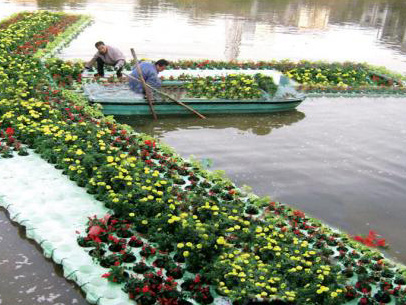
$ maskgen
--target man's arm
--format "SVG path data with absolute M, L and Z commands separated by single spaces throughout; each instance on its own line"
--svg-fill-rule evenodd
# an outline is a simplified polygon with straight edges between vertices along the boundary
M 114 66 L 114 69 L 117 70 L 123 67 L 125 63 L 125 60 L 123 59 L 119 59 L 121 60 L 118 60 Z
M 96 53 L 90 61 L 85 64 L 85 68 L 89 69 L 90 68 L 93 66 L 99 56 L 99 52 L 96 52 Z

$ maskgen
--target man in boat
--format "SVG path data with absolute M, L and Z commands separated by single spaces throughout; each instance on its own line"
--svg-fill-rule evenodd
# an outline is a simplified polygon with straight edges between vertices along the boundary
M 122 77 L 122 71 L 124 67 L 125 62 L 125 58 L 122 52 L 118 49 L 114 47 L 105 45 L 103 41 L 99 41 L 94 44 L 98 51 L 97 52 L 90 61 L 85 64 L 85 69 L 91 70 L 93 65 L 97 62 L 97 72 L 100 77 L 104 77 L 104 65 L 108 65 L 113 66 L 115 71 L 116 71 L 117 77 Z
M 147 84 L 155 88 L 161 87 L 161 81 L 159 77 L 158 78 L 158 73 L 164 71 L 169 64 L 168 60 L 160 59 L 154 63 L 146 62 L 140 62 L 139 66 L 142 72 L 142 76 Z M 138 71 L 136 67 L 134 67 L 131 73 L 132 78 L 129 78 L 129 85 L 131 90 L 137 93 L 145 93 L 141 82 L 142 81 L 138 81 L 139 77 Z

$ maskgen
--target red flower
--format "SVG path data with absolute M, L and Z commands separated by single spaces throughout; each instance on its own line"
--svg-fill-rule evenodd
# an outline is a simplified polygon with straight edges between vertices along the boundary
M 377 242 L 377 246 L 380 247 L 385 247 L 386 245 L 386 240 L 382 238 L 383 239 L 378 239 Z
M 305 218 L 305 213 L 299 210 L 295 210 L 293 213 L 295 217 L 296 216 L 300 218 Z
M 95 226 L 90 227 L 89 232 L 90 233 L 88 233 L 90 237 L 99 235 L 101 233 L 104 231 L 100 226 L 97 225 Z
M 147 293 L 149 291 L 149 287 L 148 286 L 144 286 L 142 290 L 143 293 Z
M 102 275 L 102 278 L 108 278 L 110 275 L 110 273 L 106 273 Z
M 9 126 L 6 130 L 6 134 L 10 137 L 10 136 L 14 135 L 14 129 L 10 127 Z
M 9 136 L 7 140 L 7 144 L 10 145 L 11 145 L 15 142 L 15 138 L 14 138 L 11 136 Z
M 354 236 L 353 239 L 362 243 L 370 247 L 385 247 L 386 245 L 386 241 L 384 238 L 380 238 L 376 237 L 378 236 L 376 232 L 372 230 L 370 230 L 368 236 L 366 237 L 358 236 Z
M 150 146 L 155 147 L 155 141 L 147 140 L 145 140 L 144 143 L 145 145 L 149 145 Z

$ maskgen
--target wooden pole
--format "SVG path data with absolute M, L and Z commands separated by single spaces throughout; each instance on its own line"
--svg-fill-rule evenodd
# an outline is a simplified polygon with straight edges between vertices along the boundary
M 150 89 L 159 94 L 184 107 L 194 113 L 198 116 L 203 119 L 206 119 L 206 117 L 195 110 L 189 106 L 177 100 L 169 95 L 165 93 L 160 91 L 146 83 L 144 84 Z M 140 80 L 135 77 L 124 73 L 127 77 L 131 78 L 131 79 L 139 81 Z
M 133 57 L 135 61 L 135 66 L 137 70 L 139 76 L 139 80 L 138 78 L 137 81 L 141 81 L 144 91 L 146 95 L 147 101 L 148 101 L 151 112 L 154 119 L 155 120 L 157 120 L 157 116 L 155 110 L 154 110 L 152 93 L 150 89 L 150 88 L 147 87 L 147 83 L 145 81 L 143 77 L 142 71 L 138 63 L 138 61 L 137 57 L 133 48 L 131 48 L 131 52 Z M 129 77 L 129 75 L 126 76 Z M 135 79 L 134 76 L 133 79 Z

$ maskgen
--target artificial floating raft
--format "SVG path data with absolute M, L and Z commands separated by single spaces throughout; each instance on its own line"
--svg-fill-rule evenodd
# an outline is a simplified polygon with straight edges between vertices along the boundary
M 296 83 L 285 76 L 280 72 L 273 70 L 167 70 L 160 74 L 164 78 L 161 90 L 203 114 L 231 114 L 254 113 L 267 113 L 291 110 L 296 108 L 305 98 L 304 94 L 296 90 Z M 132 92 L 126 83 L 87 83 L 82 86 L 85 94 L 91 102 L 102 104 L 104 114 L 131 115 L 150 115 L 150 108 L 143 95 Z M 166 99 L 155 97 L 154 108 L 158 115 L 176 115 L 191 114 L 187 109 Z M 91 76 L 87 74 L 83 77 Z

